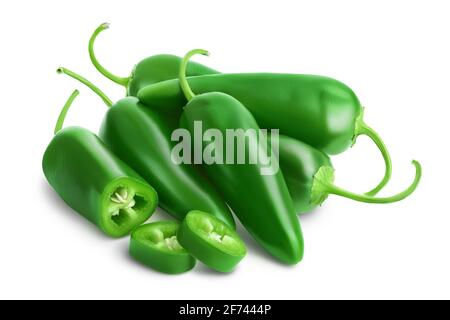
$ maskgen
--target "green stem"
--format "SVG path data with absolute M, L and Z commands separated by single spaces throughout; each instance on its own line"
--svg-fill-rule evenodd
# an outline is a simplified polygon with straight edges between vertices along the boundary
M 197 54 L 201 54 L 207 56 L 209 56 L 209 52 L 205 50 L 201 49 L 194 49 L 190 51 L 183 57 L 180 67 L 179 72 L 179 79 L 181 88 L 187 100 L 190 101 L 195 95 L 192 91 L 187 81 L 186 74 L 187 65 L 191 57 Z
M 412 163 L 416 169 L 416 173 L 415 178 L 412 184 L 408 188 L 401 192 L 395 195 L 389 197 L 385 197 L 377 198 L 365 195 L 356 194 L 345 190 L 333 185 L 330 185 L 329 193 L 337 195 L 358 201 L 362 202 L 371 203 L 391 203 L 399 201 L 404 199 L 413 193 L 420 181 L 422 172 L 421 166 L 419 162 L 413 160 Z
M 67 100 L 61 111 L 54 129 L 54 134 L 57 134 L 62 128 L 68 111 L 76 97 L 79 95 L 79 91 L 75 89 Z
M 326 166 L 321 167 L 314 177 L 313 186 L 311 190 L 311 202 L 315 204 L 321 204 L 326 199 L 329 194 L 333 194 L 357 201 L 369 203 L 393 203 L 404 199 L 413 193 L 417 187 L 421 179 L 422 173 L 422 169 L 420 163 L 417 161 L 413 160 L 412 163 L 415 167 L 416 171 L 414 180 L 408 188 L 399 193 L 389 197 L 373 197 L 362 194 L 357 194 L 333 185 L 334 179 L 333 168 Z
M 390 156 L 386 146 L 381 138 L 376 131 L 369 127 L 363 120 L 363 116 L 364 112 L 361 113 L 356 122 L 354 138 L 355 139 L 360 135 L 364 135 L 370 138 L 376 145 L 381 153 L 384 160 L 385 166 L 385 172 L 383 178 L 375 188 L 364 194 L 370 196 L 375 196 L 389 181 L 391 177 L 392 173 L 392 164 Z
M 104 30 L 109 28 L 109 23 L 103 23 L 95 30 L 90 39 L 88 48 L 89 52 L 90 59 L 96 69 L 103 75 L 114 82 L 123 86 L 127 87 L 130 80 L 130 77 L 126 78 L 117 76 L 113 74 L 103 67 L 100 63 L 96 57 L 95 53 L 94 48 L 95 41 L 98 35 Z
M 88 80 L 72 71 L 69 70 L 61 67 L 57 69 L 57 72 L 61 74 L 65 74 L 79 81 L 88 87 L 98 95 L 104 102 L 108 107 L 111 107 L 113 103 L 112 102 L 101 89 L 100 89 Z

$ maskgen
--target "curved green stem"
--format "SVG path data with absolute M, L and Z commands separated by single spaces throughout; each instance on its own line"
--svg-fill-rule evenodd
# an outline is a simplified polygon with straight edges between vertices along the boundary
M 68 111 L 76 97 L 79 95 L 79 91 L 75 89 L 67 100 L 60 113 L 56 124 L 54 130 L 54 134 L 57 134 L 62 128 Z
M 113 103 L 112 102 L 101 89 L 100 89 L 88 80 L 72 71 L 69 70 L 61 67 L 57 69 L 57 72 L 61 74 L 65 74 L 79 81 L 88 87 L 98 95 L 104 102 L 108 107 L 111 107 Z
M 380 198 L 368 196 L 364 194 L 357 194 L 338 187 L 333 184 L 334 180 L 334 176 L 333 169 L 327 165 L 320 168 L 314 177 L 313 186 L 311 190 L 311 202 L 315 204 L 321 204 L 326 199 L 329 194 L 333 194 L 351 199 L 357 201 L 369 203 L 393 203 L 404 199 L 413 193 L 417 187 L 421 179 L 422 173 L 422 169 L 420 163 L 417 161 L 413 160 L 412 163 L 415 167 L 416 171 L 414 180 L 408 188 L 399 193 L 389 197 L 380 197 Z
M 390 203 L 399 201 L 404 199 L 413 193 L 420 181 L 422 173 L 421 164 L 413 159 L 412 164 L 415 166 L 416 172 L 415 178 L 413 182 L 408 188 L 401 192 L 395 195 L 388 197 L 384 197 L 378 198 L 365 195 L 356 194 L 345 190 L 333 185 L 330 186 L 329 193 L 341 196 L 352 199 L 357 201 L 369 203 Z
M 392 164 L 390 156 L 386 146 L 381 138 L 376 131 L 369 127 L 363 120 L 363 113 L 362 111 L 356 122 L 354 140 L 360 135 L 364 135 L 370 138 L 376 145 L 381 153 L 384 160 L 385 166 L 385 172 L 383 178 L 375 188 L 364 194 L 370 196 L 375 196 L 389 181 L 391 177 L 392 173 Z
M 190 51 L 189 51 L 182 59 L 179 71 L 179 79 L 181 88 L 187 100 L 190 101 L 195 95 L 192 91 L 187 81 L 186 74 L 187 65 L 191 57 L 197 54 L 201 54 L 204 55 L 209 56 L 209 52 L 203 49 L 194 49 Z
M 104 30 L 109 28 L 109 23 L 103 23 L 95 30 L 90 39 L 88 48 L 89 52 L 90 59 L 96 69 L 103 75 L 114 82 L 123 86 L 127 87 L 130 80 L 130 77 L 126 78 L 117 76 L 113 74 L 103 67 L 100 63 L 96 57 L 95 53 L 94 48 L 95 41 L 98 35 Z

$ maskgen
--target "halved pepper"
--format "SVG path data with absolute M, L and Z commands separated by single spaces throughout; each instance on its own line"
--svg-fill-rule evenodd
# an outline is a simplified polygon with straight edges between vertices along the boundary
M 235 267 L 246 255 L 246 249 L 245 245 L 236 232 L 230 228 L 221 221 L 208 213 L 197 210 L 193 210 L 188 213 L 182 223 L 178 231 L 177 235 L 179 243 L 191 254 L 209 267 L 220 272 L 231 272 Z
M 158 271 L 170 274 L 179 274 L 190 270 L 195 266 L 196 262 L 195 258 L 188 253 L 177 241 L 177 233 L 181 224 L 175 221 L 159 221 L 140 226 L 132 232 L 130 241 L 129 252 L 132 257 L 143 264 Z
M 99 134 L 100 138 L 113 153 L 133 168 L 147 181 L 158 190 L 159 200 L 159 206 L 178 220 L 182 220 L 189 211 L 196 209 L 209 212 L 219 218 L 231 227 L 235 228 L 234 220 L 228 207 L 215 187 L 203 176 L 199 173 L 196 167 L 186 164 L 177 164 L 172 161 L 171 154 L 175 142 L 171 141 L 171 135 L 178 125 L 178 119 L 167 118 L 140 103 L 136 97 L 126 97 L 113 104 L 109 98 L 97 87 L 85 78 L 65 68 L 59 68 L 58 72 L 68 75 L 86 85 L 102 98 L 109 108 L 102 123 Z
M 158 200 L 156 191 L 132 169 L 113 154 L 95 134 L 81 127 L 69 127 L 61 129 L 68 109 L 79 92 L 75 90 L 61 112 L 55 130 L 55 135 L 44 153 L 42 165 L 44 173 L 50 185 L 69 206 L 96 225 L 106 234 L 113 237 L 119 237 L 129 234 L 133 228 L 143 223 L 149 218 L 156 208 Z

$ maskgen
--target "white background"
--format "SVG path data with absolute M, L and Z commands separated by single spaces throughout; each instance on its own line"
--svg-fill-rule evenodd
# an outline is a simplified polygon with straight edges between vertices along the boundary
M 449 1 L 275 1 L 177 1 L 2 1 L 0 5 L 1 54 L 0 65 L 1 151 L 0 216 L 0 298 L 146 298 L 151 299 L 190 298 L 256 299 L 347 298 L 450 298 L 449 122 L 450 116 L 450 37 Z M 127 253 L 128 239 L 110 240 L 64 205 L 46 183 L 41 168 L 41 159 L 61 107 L 74 87 L 82 91 L 68 116 L 66 125 L 78 124 L 97 131 L 105 109 L 101 101 L 86 89 L 67 77 L 55 74 L 60 65 L 76 70 L 94 81 L 116 101 L 124 94 L 123 89 L 98 74 L 88 61 L 87 44 L 91 32 L 104 21 L 111 22 L 111 28 L 100 36 L 97 43 L 97 53 L 104 65 L 119 75 L 127 76 L 135 63 L 145 56 L 160 53 L 182 54 L 195 47 L 207 48 L 212 54 L 209 58 L 197 57 L 198 61 L 225 72 L 260 71 L 321 74 L 337 78 L 352 87 L 366 108 L 366 119 L 384 138 L 392 154 L 394 169 L 392 181 L 382 194 L 389 195 L 406 187 L 413 178 L 412 158 L 422 162 L 423 179 L 415 194 L 406 200 L 392 205 L 369 205 L 331 196 L 322 208 L 301 218 L 306 248 L 304 260 L 295 267 L 286 267 L 269 258 L 242 232 L 249 248 L 248 256 L 231 275 L 213 273 L 200 264 L 188 274 L 169 277 L 145 268 L 131 260 Z M 334 158 L 338 185 L 357 191 L 367 191 L 382 176 L 383 164 L 375 148 L 367 138 L 360 138 L 354 148 Z M 159 219 L 166 216 L 161 213 L 153 217 Z

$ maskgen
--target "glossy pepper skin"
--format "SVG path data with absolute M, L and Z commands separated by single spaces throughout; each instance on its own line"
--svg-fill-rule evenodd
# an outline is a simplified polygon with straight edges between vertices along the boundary
M 202 176 L 194 166 L 184 164 L 176 165 L 171 158 L 171 152 L 174 144 L 171 140 L 171 134 L 178 125 L 157 112 L 143 105 L 134 97 L 127 97 L 119 101 L 110 108 L 106 114 L 99 134 L 101 138 L 112 151 L 132 167 L 158 190 L 160 207 L 176 218 L 182 220 L 189 211 L 196 209 L 209 212 L 226 223 L 231 227 L 235 227 L 233 218 L 225 202 L 221 197 L 215 187 Z
M 160 272 L 171 274 L 178 274 L 186 272 L 190 270 L 195 266 L 196 262 L 195 258 L 188 253 L 178 242 L 177 237 L 177 233 L 181 223 L 174 221 L 158 221 L 152 223 L 146 224 L 138 227 L 132 232 L 130 241 L 129 250 L 130 255 L 136 260 L 145 265 Z
M 346 150 L 352 143 L 355 133 L 357 119 L 361 114 L 362 108 L 358 99 L 351 89 L 339 81 L 329 78 L 316 76 L 289 74 L 249 73 L 251 74 L 221 74 L 192 77 L 188 79 L 189 85 L 193 91 L 199 94 L 210 92 L 223 92 L 236 98 L 251 112 L 262 128 L 271 128 L 280 129 L 280 134 L 286 135 L 302 141 L 329 154 L 337 154 Z M 179 81 L 175 79 L 149 86 L 139 92 L 138 97 L 143 103 L 151 107 L 158 107 L 175 108 L 187 102 L 179 85 Z
M 327 166 L 332 168 L 330 157 L 323 152 L 312 147 L 301 141 L 286 136 L 280 135 L 277 140 L 269 140 L 278 152 L 279 160 L 279 164 L 287 185 L 297 213 L 304 213 L 309 212 L 315 208 L 316 204 L 311 203 L 311 191 L 313 184 L 315 175 L 322 166 Z
M 139 176 L 136 172 L 114 155 L 96 135 L 82 127 L 68 127 L 61 130 L 58 130 L 44 153 L 42 164 L 44 173 L 50 185 L 69 206 L 96 225 L 106 234 L 113 237 L 119 237 L 129 234 L 133 228 L 147 220 L 154 211 L 157 205 L 157 195 L 154 189 Z
M 279 170 L 274 175 L 261 175 L 262 165 L 259 161 L 253 164 L 248 161 L 244 164 L 214 164 L 202 166 L 207 176 L 219 189 L 226 201 L 243 225 L 261 246 L 274 257 L 287 264 L 294 264 L 299 262 L 303 255 L 303 238 L 298 219 L 295 213 L 294 206 L 282 174 Z M 194 96 L 187 87 L 184 91 L 188 96 L 189 101 L 185 107 L 180 122 L 194 135 L 195 121 L 202 121 L 203 130 L 214 129 L 218 130 L 226 137 L 226 129 L 251 129 L 259 133 L 259 127 L 251 113 L 236 99 L 226 94 L 218 92 L 212 92 Z M 252 140 L 245 145 L 246 153 L 254 152 L 265 152 L 265 147 L 258 141 Z M 202 50 L 193 50 L 184 57 L 186 62 L 193 54 L 206 52 Z M 223 152 L 219 145 L 215 145 L 217 152 Z M 184 73 L 181 67 L 180 74 L 181 80 Z M 209 144 L 203 140 L 203 148 Z M 249 144 L 256 144 L 256 150 Z M 216 140 L 210 144 L 217 144 Z
M 126 87 L 128 96 L 136 96 L 139 90 L 148 85 L 167 80 L 177 78 L 179 69 L 180 68 L 181 58 L 177 56 L 168 54 L 160 54 L 148 57 L 136 64 L 130 76 L 126 78 L 119 77 L 114 75 L 103 67 L 98 60 L 95 54 L 94 46 L 96 38 L 101 32 L 109 27 L 109 23 L 103 23 L 93 33 L 89 42 L 89 54 L 92 62 L 98 71 L 111 80 Z M 187 75 L 192 76 L 217 73 L 217 71 L 200 64 L 194 62 L 190 62 L 187 67 Z

